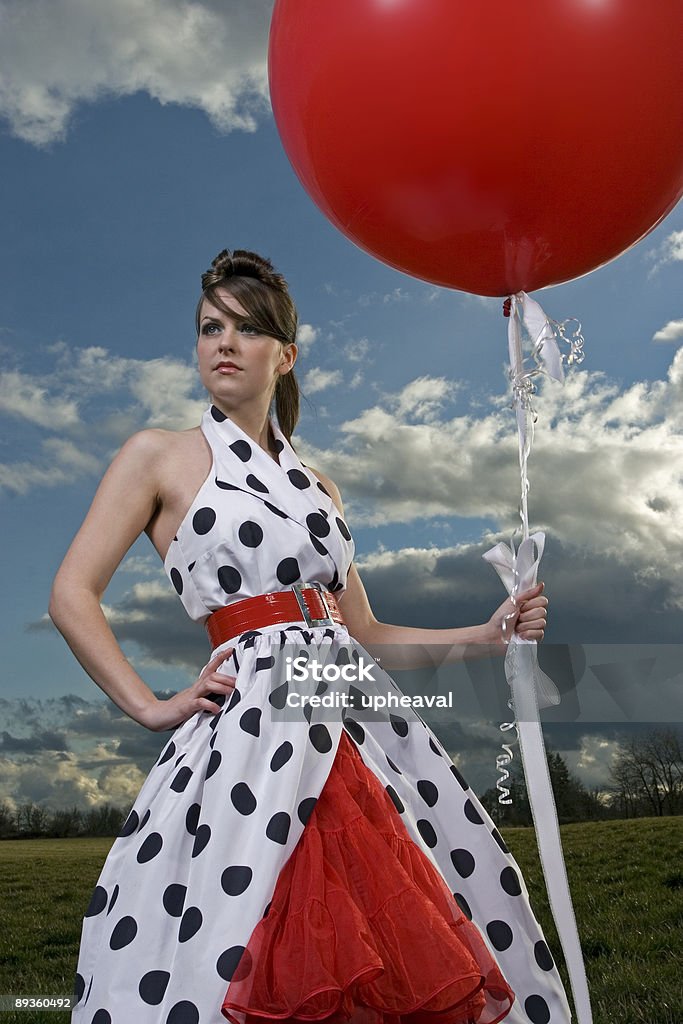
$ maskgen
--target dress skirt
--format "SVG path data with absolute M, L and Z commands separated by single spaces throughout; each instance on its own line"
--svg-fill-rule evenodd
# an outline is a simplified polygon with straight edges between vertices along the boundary
M 229 984 L 222 1007 L 222 1015 L 233 1024 L 317 1021 L 338 1024 L 493 1024 L 507 1017 L 515 997 L 475 925 L 464 915 L 438 870 L 410 837 L 393 802 L 377 777 L 366 767 L 352 740 L 343 731 L 333 766 L 298 843 L 279 876 L 269 906 L 255 928 Z

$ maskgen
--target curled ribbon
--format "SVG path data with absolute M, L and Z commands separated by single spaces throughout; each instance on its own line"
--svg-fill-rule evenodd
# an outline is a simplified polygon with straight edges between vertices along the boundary
M 560 704 L 560 694 L 554 683 L 538 666 L 536 641 L 526 639 L 513 632 L 509 640 L 505 661 L 505 674 L 511 690 L 523 769 L 539 852 L 550 904 L 565 958 L 579 1024 L 592 1024 L 592 1013 L 585 969 L 563 856 L 558 820 L 538 709 Z M 512 540 L 509 546 L 500 542 L 481 556 L 493 566 L 512 598 L 535 584 L 546 536 L 541 530 L 529 536 L 526 498 L 528 490 L 527 461 L 533 438 L 534 411 L 530 402 L 534 389 L 532 378 L 539 372 L 563 382 L 563 360 L 552 324 L 540 306 L 523 291 L 511 297 L 508 334 L 510 371 L 518 429 L 521 490 L 520 516 L 523 528 L 523 539 L 516 552 Z M 580 325 L 570 340 L 565 337 L 565 324 L 555 324 L 558 335 L 572 346 L 567 363 L 581 362 L 583 338 Z M 522 326 L 526 330 L 533 344 L 532 355 L 537 368 L 525 371 L 522 350 Z M 512 728 L 512 724 L 505 723 L 500 729 Z

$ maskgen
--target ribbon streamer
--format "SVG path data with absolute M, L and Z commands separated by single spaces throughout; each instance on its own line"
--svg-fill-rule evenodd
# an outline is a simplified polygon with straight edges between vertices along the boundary
M 563 855 L 557 814 L 538 709 L 560 704 L 560 694 L 554 683 L 538 666 L 537 642 L 513 633 L 506 641 L 505 674 L 511 689 L 523 770 L 548 897 L 565 958 L 579 1024 L 592 1024 L 593 1019 L 586 974 Z M 518 430 L 521 485 L 520 515 L 524 537 L 516 551 L 512 538 L 509 546 L 501 542 L 483 554 L 483 558 L 492 564 L 516 605 L 516 595 L 535 585 L 546 536 L 541 530 L 529 536 L 527 506 L 527 462 L 533 439 L 534 411 L 530 400 L 535 390 L 532 378 L 540 372 L 562 382 L 564 358 L 569 364 L 583 360 L 581 324 L 570 339 L 566 337 L 566 322 L 554 326 L 540 306 L 525 293 L 521 292 L 511 297 L 508 336 L 512 387 Z M 532 340 L 535 369 L 525 371 L 522 350 L 522 326 Z M 557 343 L 557 335 L 571 346 L 569 356 L 562 354 Z M 510 729 L 513 723 L 504 723 L 500 729 Z M 503 623 L 504 639 L 507 624 Z

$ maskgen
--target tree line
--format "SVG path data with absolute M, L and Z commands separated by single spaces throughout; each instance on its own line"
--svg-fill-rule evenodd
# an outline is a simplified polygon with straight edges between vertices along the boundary
M 559 752 L 547 750 L 547 764 L 560 824 L 586 821 L 676 815 L 683 813 L 683 753 L 680 734 L 675 729 L 665 728 L 630 737 L 621 742 L 609 771 L 609 784 L 588 789 L 569 768 Z M 500 804 L 501 791 L 496 787 L 490 787 L 480 800 L 497 825 L 521 826 L 533 824 L 518 748 L 513 748 L 516 757 L 507 768 L 511 776 L 503 783 L 509 791 L 510 804 Z
M 547 763 L 560 823 L 656 816 L 678 815 L 683 813 L 683 754 L 680 735 L 674 729 L 657 729 L 622 741 L 609 771 L 610 785 L 588 789 L 571 771 L 562 757 L 557 751 L 547 750 Z M 119 808 L 108 803 L 84 811 L 75 806 L 70 809 L 51 810 L 33 802 L 26 802 L 13 807 L 7 800 L 0 802 L 0 839 L 35 838 L 69 838 L 85 836 L 117 836 L 131 808 Z M 481 798 L 482 803 L 497 825 L 532 825 L 532 817 L 521 767 L 521 758 L 517 755 L 509 767 L 510 777 L 505 783 L 510 792 L 511 804 L 499 804 L 500 791 L 495 787 L 488 789 Z

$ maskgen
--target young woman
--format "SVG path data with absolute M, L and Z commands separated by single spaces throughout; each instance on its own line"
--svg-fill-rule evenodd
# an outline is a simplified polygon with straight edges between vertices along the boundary
M 84 918 L 76 979 L 73 1024 L 254 1024 L 265 1021 L 324 1020 L 332 1024 L 495 1024 L 499 1021 L 552 1024 L 571 1020 L 561 980 L 532 910 L 522 875 L 494 824 L 438 740 L 405 699 L 383 667 L 404 667 L 428 660 L 427 644 L 449 645 L 451 659 L 504 652 L 511 631 L 542 641 L 548 613 L 542 584 L 502 603 L 484 625 L 435 630 L 398 626 L 376 620 L 353 562 L 354 546 L 338 489 L 330 478 L 300 462 L 290 441 L 300 410 L 295 375 L 297 315 L 284 278 L 256 253 L 223 250 L 204 276 L 196 318 L 199 374 L 211 400 L 199 427 L 184 431 L 145 430 L 131 437 L 113 460 L 54 581 L 49 613 L 86 671 L 124 712 L 154 732 L 174 729 L 108 855 Z M 184 607 L 209 632 L 212 656 L 193 684 L 166 700 L 158 700 L 126 660 L 101 610 L 101 597 L 128 548 L 143 531 L 148 534 Z M 292 684 L 291 663 L 336 666 L 336 712 L 320 708 L 329 683 Z M 394 696 L 393 709 L 364 715 L 348 696 Z M 391 652 L 378 666 L 367 651 Z

